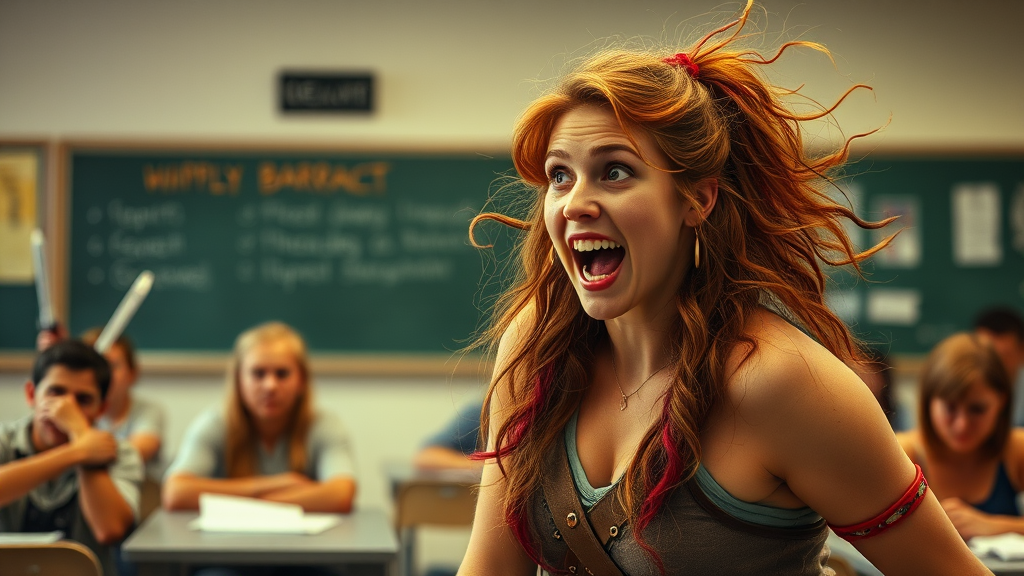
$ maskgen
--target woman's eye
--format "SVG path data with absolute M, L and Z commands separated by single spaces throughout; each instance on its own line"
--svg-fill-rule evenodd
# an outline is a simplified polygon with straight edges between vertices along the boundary
M 263 369 L 255 369 L 253 370 L 252 371 L 252 376 L 256 379 L 258 380 L 264 378 L 267 372 Z
M 286 369 L 279 369 L 275 371 L 275 376 L 277 379 L 284 380 L 290 376 L 290 370 Z
M 549 178 L 552 184 L 557 185 L 562 185 L 566 184 L 569 180 L 569 176 L 565 171 L 556 169 L 550 173 Z
M 633 176 L 632 172 L 624 166 L 612 166 L 607 173 L 607 180 L 614 182 L 621 181 Z

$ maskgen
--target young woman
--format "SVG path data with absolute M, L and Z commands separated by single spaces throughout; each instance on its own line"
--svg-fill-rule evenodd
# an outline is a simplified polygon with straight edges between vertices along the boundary
M 188 429 L 177 457 L 167 472 L 163 493 L 164 506 L 168 509 L 198 509 L 199 494 L 208 492 L 244 496 L 298 504 L 308 511 L 327 512 L 347 512 L 351 509 L 356 487 L 348 435 L 338 419 L 313 409 L 312 390 L 305 343 L 295 331 L 282 323 L 267 323 L 244 332 L 236 341 L 227 379 L 227 401 L 224 410 L 211 410 L 197 418 Z
M 824 277 L 819 263 L 858 262 L 870 254 L 856 254 L 842 230 L 841 216 L 874 228 L 828 198 L 826 177 L 843 163 L 847 149 L 814 158 L 803 151 L 798 116 L 782 102 L 784 91 L 765 82 L 758 68 L 775 60 L 731 47 L 749 12 L 749 4 L 741 18 L 681 53 L 605 51 L 589 59 L 528 108 L 515 127 L 512 156 L 520 176 L 538 195 L 533 211 L 525 223 L 500 215 L 481 215 L 525 228 L 520 281 L 500 302 L 491 342 L 497 341 L 496 366 L 482 426 L 488 433 L 488 449 L 471 541 L 459 574 L 532 574 L 537 564 L 551 572 L 583 574 L 827 574 L 826 522 L 848 538 L 886 574 L 987 574 L 987 570 L 966 548 L 914 466 L 900 448 L 871 392 L 843 362 L 857 359 L 857 349 L 845 327 L 823 304 Z
M 995 350 L 977 335 L 961 333 L 949 337 L 938 344 L 928 357 L 921 379 L 918 419 L 918 428 L 898 435 L 898 439 L 909 457 L 923 469 L 931 487 L 956 528 L 964 538 L 1010 532 L 1024 533 L 1024 524 L 1017 502 L 1017 494 L 1024 479 L 1024 430 L 1011 428 L 1012 386 Z

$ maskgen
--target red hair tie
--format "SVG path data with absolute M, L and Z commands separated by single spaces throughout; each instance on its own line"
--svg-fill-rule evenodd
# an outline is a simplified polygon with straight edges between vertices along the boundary
M 663 59 L 663 62 L 679 67 L 684 68 L 692 78 L 696 79 L 698 76 L 699 68 L 686 53 L 678 53 L 673 56 L 669 57 Z

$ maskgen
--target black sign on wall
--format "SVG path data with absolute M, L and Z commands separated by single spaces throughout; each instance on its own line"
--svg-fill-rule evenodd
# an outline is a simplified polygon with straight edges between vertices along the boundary
M 312 111 L 329 112 L 372 112 L 374 99 L 373 78 L 371 74 L 310 73 L 294 72 L 282 72 L 280 79 L 280 103 L 282 112 Z

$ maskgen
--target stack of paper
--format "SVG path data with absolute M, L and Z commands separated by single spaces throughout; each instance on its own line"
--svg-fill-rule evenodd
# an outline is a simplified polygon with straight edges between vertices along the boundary
M 240 497 L 211 494 L 201 494 L 200 499 L 200 516 L 189 524 L 189 529 L 213 532 L 308 534 L 318 534 L 338 524 L 341 519 L 339 515 L 304 513 L 301 506 Z
M 58 530 L 50 532 L 28 532 L 8 533 L 6 532 L 0 533 L 0 544 L 15 544 L 19 545 L 24 544 L 48 544 L 56 542 L 63 538 L 63 532 Z
M 978 557 L 993 556 L 1005 561 L 1020 560 L 1024 559 L 1024 535 L 1013 533 L 1008 533 L 994 536 L 977 536 L 971 539 L 968 544 Z

